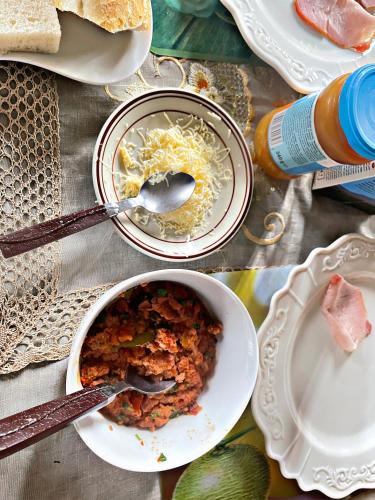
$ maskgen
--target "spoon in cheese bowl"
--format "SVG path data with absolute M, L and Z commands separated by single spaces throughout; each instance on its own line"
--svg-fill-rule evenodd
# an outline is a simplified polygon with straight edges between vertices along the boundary
M 181 207 L 189 200 L 195 189 L 195 180 L 191 175 L 181 172 L 168 172 L 162 175 L 156 173 L 145 181 L 136 197 L 123 199 L 117 202 L 112 202 L 96 206 L 89 209 L 60 217 L 5 235 L 0 236 L 0 250 L 5 258 L 9 258 L 53 242 L 98 224 L 132 208 L 141 207 L 152 213 L 161 214 L 171 212 Z

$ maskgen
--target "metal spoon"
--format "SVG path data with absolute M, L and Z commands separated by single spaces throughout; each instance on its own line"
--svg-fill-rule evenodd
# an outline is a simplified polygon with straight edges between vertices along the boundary
M 174 380 L 169 381 L 153 382 L 137 375 L 133 370 L 129 368 L 126 381 L 120 381 L 113 385 L 108 384 L 94 387 L 90 387 L 38 406 L 0 420 L 0 460 L 60 430 L 73 421 L 89 413 L 100 409 L 112 402 L 119 393 L 129 390 L 134 390 L 143 394 L 161 394 L 171 389 L 175 384 Z
M 144 182 L 137 197 L 124 199 L 119 201 L 96 206 L 89 209 L 64 216 L 5 235 L 0 236 L 0 248 L 5 258 L 12 257 L 47 244 L 83 230 L 116 216 L 120 213 L 135 207 L 142 207 L 150 212 L 160 214 L 170 212 L 179 208 L 188 201 L 195 189 L 195 179 L 188 174 L 180 172 L 178 173 L 168 172 L 163 181 L 158 182 L 157 176 L 152 176 Z

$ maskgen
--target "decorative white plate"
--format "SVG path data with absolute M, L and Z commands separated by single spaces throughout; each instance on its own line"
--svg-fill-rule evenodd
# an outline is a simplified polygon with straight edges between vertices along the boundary
M 275 294 L 272 300 L 269 313 L 258 335 L 260 348 L 260 369 L 252 403 L 253 413 L 265 436 L 268 455 L 279 461 L 283 476 L 296 479 L 303 490 L 316 489 L 333 498 L 342 498 L 360 488 L 375 488 L 375 316 L 375 240 L 354 234 L 344 236 L 325 249 L 318 248 L 311 253 L 305 263 L 293 269 L 284 288 Z M 333 341 L 325 319 L 319 309 L 323 295 L 331 275 L 339 273 L 362 290 L 373 331 L 352 354 L 345 353 Z
M 218 200 L 214 202 L 212 213 L 208 215 L 205 227 L 195 236 L 188 240 L 186 236 L 178 236 L 170 234 L 163 238 L 157 225 L 151 222 L 147 225 L 142 225 L 136 221 L 132 212 L 122 214 L 112 220 L 123 239 L 135 248 L 149 256 L 163 260 L 175 262 L 188 261 L 204 257 L 218 250 L 234 236 L 243 223 L 249 208 L 253 186 L 253 171 L 249 151 L 241 132 L 231 117 L 220 107 L 213 102 L 197 94 L 179 89 L 163 89 L 150 91 L 119 106 L 108 119 L 98 137 L 93 156 L 93 178 L 97 200 L 102 203 L 120 199 L 122 196 L 114 180 L 121 167 L 118 151 L 123 139 L 141 146 L 141 140 L 136 129 L 166 128 L 169 126 L 164 114 L 166 112 L 173 121 L 193 115 L 204 120 L 214 133 L 219 144 L 230 151 L 223 164 L 234 173 L 232 178 L 224 183 Z
M 17 61 L 32 64 L 81 82 L 99 85 L 116 82 L 133 74 L 143 63 L 150 49 L 152 36 L 152 27 L 147 31 L 125 31 L 115 34 L 111 34 L 89 22 L 69 13 L 59 13 L 62 35 L 59 52 L 55 54 L 43 54 L 37 53 L 15 52 L 0 56 L 0 60 L 6 60 Z
M 300 92 L 307 93 L 318 91 L 339 75 L 350 72 L 365 64 L 375 62 L 375 50 L 374 45 L 366 54 L 360 54 L 348 49 L 343 49 L 337 46 L 308 26 L 298 17 L 293 6 L 294 0 L 221 0 L 222 4 L 231 12 L 246 42 L 255 53 L 278 71 L 291 87 Z

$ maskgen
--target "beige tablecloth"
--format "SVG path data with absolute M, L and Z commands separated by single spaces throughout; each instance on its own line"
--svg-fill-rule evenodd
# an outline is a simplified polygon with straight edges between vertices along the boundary
M 267 213 L 275 211 L 282 213 L 286 226 L 285 234 L 277 245 L 260 246 L 250 242 L 241 231 L 230 244 L 217 253 L 203 260 L 180 266 L 192 268 L 263 266 L 301 263 L 314 247 L 327 245 L 343 234 L 358 231 L 375 236 L 375 218 L 358 210 L 326 198 L 312 196 L 310 175 L 289 183 L 276 182 L 268 179 L 257 170 L 254 198 L 246 223 L 254 235 L 269 237 L 263 226 L 263 219 Z M 71 427 L 0 462 L 0 498 L 6 500 L 89 500 L 160 499 L 157 475 L 132 473 L 115 468 L 100 460 L 83 443 Z M 91 160 L 95 140 L 105 120 L 118 103 L 109 97 L 103 88 L 78 83 L 59 77 L 57 82 L 59 94 L 63 209 L 66 212 L 90 206 L 95 202 L 91 176 Z M 170 267 L 168 263 L 160 262 L 144 256 L 125 244 L 114 231 L 113 224 L 109 222 L 63 241 L 61 250 L 62 262 L 60 292 L 117 281 L 145 271 Z M 0 417 L 64 394 L 64 379 L 67 362 L 63 361 L 30 367 L 18 373 L 0 379 L 1 398 Z M 295 95 L 273 70 L 263 66 L 246 68 L 256 113 L 255 122 L 277 101 L 292 99 Z

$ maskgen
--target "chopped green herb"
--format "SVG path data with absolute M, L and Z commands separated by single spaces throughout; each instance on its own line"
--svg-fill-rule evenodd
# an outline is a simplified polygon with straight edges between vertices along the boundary
M 157 418 L 161 416 L 159 412 L 157 411 L 153 412 L 150 414 L 150 415 L 152 419 L 153 419 Z
M 167 461 L 167 460 L 166 456 L 162 453 L 161 453 L 158 458 L 157 461 L 159 462 L 163 462 Z
M 200 328 L 200 324 L 198 323 L 193 323 L 193 328 L 198 329 Z
M 183 306 L 185 306 L 186 301 L 184 299 L 180 298 L 178 298 L 177 301 Z
M 133 293 L 133 289 L 129 289 L 122 293 L 124 294 L 120 295 L 124 298 L 129 299 Z
M 158 289 L 157 290 L 158 296 L 163 297 L 167 296 L 168 294 L 167 290 L 162 288 Z
M 184 413 L 180 410 L 175 410 L 170 416 L 171 419 L 173 419 L 183 414 Z
M 122 404 L 122 408 L 126 410 L 128 410 L 132 407 L 131 406 L 129 403 L 125 402 Z
M 144 440 L 139 436 L 141 435 L 137 434 L 135 436 L 138 441 L 140 442 L 141 446 L 144 446 Z

